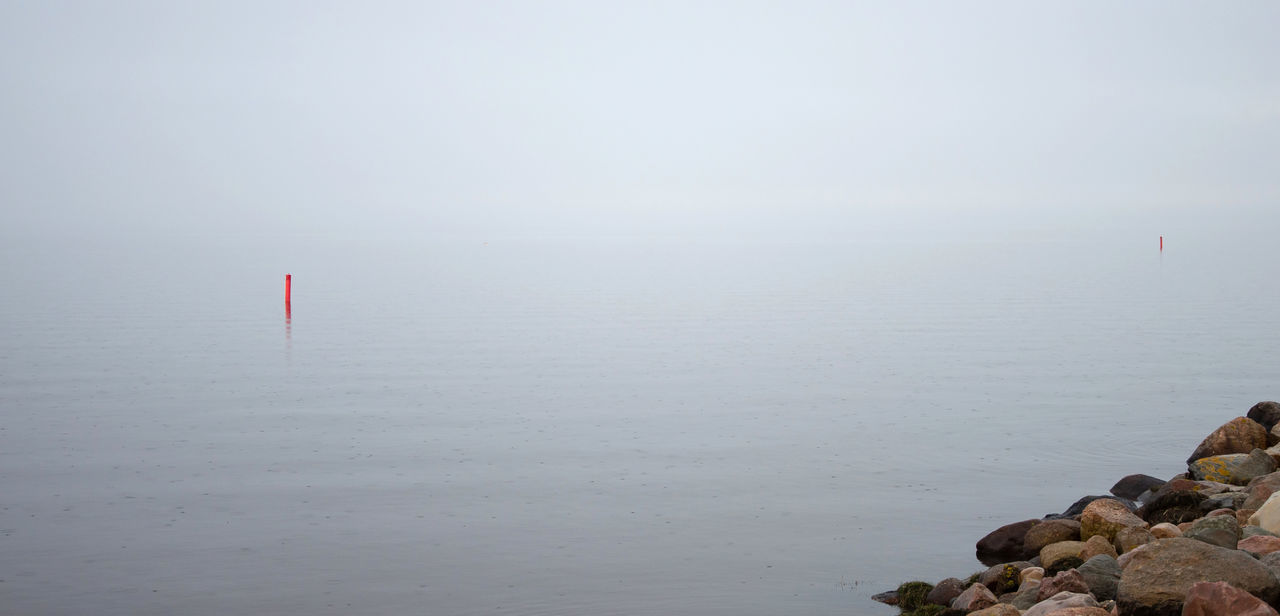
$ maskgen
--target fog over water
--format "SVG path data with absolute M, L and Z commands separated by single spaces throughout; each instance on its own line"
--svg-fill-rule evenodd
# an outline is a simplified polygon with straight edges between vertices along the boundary
M 1278 398 L 1275 237 L 1280 135 L 1280 8 L 1271 3 L 892 3 L 240 3 L 56 2 L 0 5 L 0 240 L 0 612 L 32 614 L 494 614 L 890 614 L 867 597 L 907 579 L 971 574 L 974 542 L 996 525 L 1056 511 L 1134 471 L 1169 477 L 1203 435 L 1259 400 Z M 293 303 L 282 306 L 284 274 L 293 274 Z

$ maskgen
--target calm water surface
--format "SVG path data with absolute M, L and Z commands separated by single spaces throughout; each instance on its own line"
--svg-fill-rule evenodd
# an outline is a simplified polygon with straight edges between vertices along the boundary
M 1169 476 L 1203 434 L 1262 399 L 1280 397 L 1277 264 L 1261 245 L 1204 239 L 1157 251 L 1154 238 L 1114 234 L 1038 242 L 842 243 L 618 241 L 298 241 L 291 248 L 263 243 L 115 244 L 87 248 L 32 244 L 6 248 L 0 360 L 0 612 L 23 614 L 891 614 L 867 598 L 902 581 L 972 573 L 974 541 L 999 524 L 1056 511 L 1134 471 Z M 287 319 L 281 301 L 283 273 L 294 274 L 294 303 Z

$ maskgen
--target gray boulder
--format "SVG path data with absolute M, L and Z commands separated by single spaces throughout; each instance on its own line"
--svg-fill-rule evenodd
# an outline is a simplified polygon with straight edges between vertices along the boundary
M 1117 591 L 1117 599 L 1120 613 L 1135 616 L 1180 616 L 1184 599 L 1193 584 L 1204 581 L 1223 581 L 1248 592 L 1270 603 L 1280 600 L 1280 582 L 1266 566 L 1246 553 L 1187 538 L 1170 538 L 1157 540 L 1132 553 L 1122 571 Z
M 1276 470 L 1276 461 L 1262 449 L 1255 449 L 1248 453 L 1225 454 L 1200 458 L 1190 463 L 1188 468 L 1191 475 L 1198 480 L 1206 480 L 1242 486 L 1247 484 L 1255 478 L 1270 474 Z
M 1116 559 L 1103 555 L 1096 555 L 1080 565 L 1077 569 L 1087 585 L 1090 593 L 1094 595 L 1099 601 L 1115 600 L 1121 573 L 1121 569 Z
M 1246 417 L 1258 423 L 1267 430 L 1270 430 L 1278 424 L 1280 424 L 1280 403 L 1273 401 L 1263 401 L 1254 405 L 1247 413 Z
M 1163 480 L 1146 474 L 1133 474 L 1125 477 L 1118 481 L 1110 490 L 1113 495 L 1130 500 L 1142 502 L 1145 498 L 1150 496 L 1167 482 Z

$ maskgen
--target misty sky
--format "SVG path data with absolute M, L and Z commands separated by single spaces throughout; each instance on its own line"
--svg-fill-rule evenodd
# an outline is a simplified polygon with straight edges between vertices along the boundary
M 1239 206 L 1266 207 L 1280 200 L 1280 3 L 1272 2 L 481 2 L 9 2 L 0 3 L 0 188 L 7 234 L 301 233 L 576 234 L 715 230 L 853 230 L 902 221 L 1079 219 Z

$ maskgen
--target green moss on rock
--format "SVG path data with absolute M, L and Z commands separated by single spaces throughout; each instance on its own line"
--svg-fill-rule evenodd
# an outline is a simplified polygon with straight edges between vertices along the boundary
M 948 610 L 948 608 L 944 606 L 933 604 L 928 604 L 912 610 L 901 612 L 901 616 L 937 616 Z
M 910 581 L 900 585 L 897 590 L 899 598 L 899 608 L 905 613 L 911 610 L 915 610 L 926 605 L 926 597 L 933 588 L 933 585 L 922 581 Z

